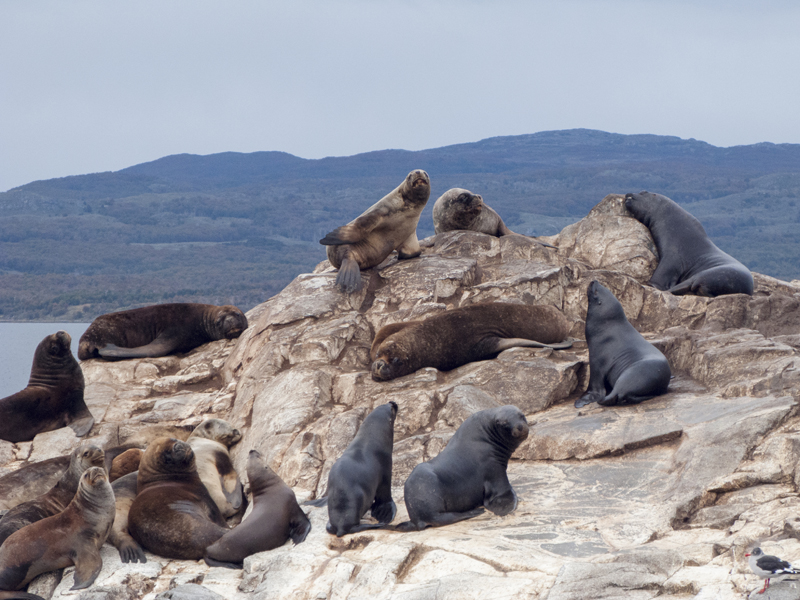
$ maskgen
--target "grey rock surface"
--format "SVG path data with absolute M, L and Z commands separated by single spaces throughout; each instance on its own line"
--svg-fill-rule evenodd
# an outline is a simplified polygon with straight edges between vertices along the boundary
M 369 531 L 339 539 L 326 534 L 327 509 L 306 507 L 313 527 L 306 541 L 248 557 L 241 571 L 207 567 L 203 562 L 169 560 L 148 554 L 147 564 L 123 565 L 112 546 L 102 548 L 103 569 L 91 589 L 72 593 L 72 567 L 40 584 L 39 590 L 55 588 L 51 598 L 177 598 L 186 590 L 202 589 L 228 600 L 305 599 L 591 599 L 739 599 L 762 587 L 742 556 L 755 545 L 800 565 L 800 285 L 757 275 L 755 296 L 676 297 L 645 285 L 658 261 L 648 230 L 626 214 L 619 195 L 609 195 L 581 221 L 547 240 L 559 248 L 549 249 L 521 235 L 496 238 L 473 232 L 447 232 L 426 240 L 421 257 L 400 262 L 394 256 L 362 276 L 367 284 L 359 294 L 345 296 L 334 288 L 335 272 L 326 261 L 247 314 L 251 325 L 238 340 L 213 342 L 182 356 L 105 363 L 97 359 L 83 362 L 87 400 L 96 422 L 89 436 L 106 447 L 167 434 L 183 438 L 208 416 L 229 420 L 244 436 L 230 451 L 243 481 L 248 450 L 256 448 L 302 500 L 324 495 L 330 468 L 352 439 L 364 417 L 375 407 L 393 399 L 399 406 L 395 430 L 393 496 L 399 508 L 395 523 L 406 519 L 402 485 L 414 466 L 437 455 L 464 419 L 478 410 L 506 404 L 517 404 L 527 416 L 532 432 L 509 463 L 509 478 L 519 497 L 518 509 L 504 518 L 489 513 L 451 526 L 411 533 Z M 428 316 L 451 308 L 488 301 L 554 304 L 573 322 L 571 336 L 583 340 L 587 285 L 596 278 L 617 294 L 631 323 L 669 358 L 674 376 L 667 394 L 633 407 L 572 406 L 588 382 L 588 350 L 581 340 L 566 352 L 518 347 L 445 373 L 429 368 L 390 382 L 375 382 L 369 376 L 369 347 L 376 331 L 385 324 Z M 0 484 L 33 463 L 70 451 L 80 440 L 66 429 L 39 435 L 32 442 L 0 446 Z M 783 581 L 758 598 L 790 598 L 791 583 Z M 6 504 L 22 501 L 18 492 Z

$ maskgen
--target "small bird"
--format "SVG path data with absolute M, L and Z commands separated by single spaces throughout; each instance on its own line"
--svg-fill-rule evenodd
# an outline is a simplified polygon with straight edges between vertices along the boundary
M 761 549 L 757 547 L 750 553 L 745 554 L 749 561 L 749 566 L 754 573 L 761 578 L 766 579 L 764 586 L 758 593 L 763 594 L 769 586 L 771 578 L 779 581 L 791 575 L 800 574 L 799 570 L 794 569 L 790 563 L 775 556 L 769 555 L 765 555 Z

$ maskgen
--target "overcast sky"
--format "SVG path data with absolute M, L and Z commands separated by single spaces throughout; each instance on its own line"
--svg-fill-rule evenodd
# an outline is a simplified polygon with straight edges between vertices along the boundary
M 207 154 L 225 151 L 281 150 L 306 158 L 348 155 L 387 148 L 424 149 L 494 137 L 582 127 L 627 134 L 652 133 L 700 139 L 721 147 L 762 141 L 800 143 L 800 2 L 639 0 L 477 1 L 286 0 L 280 3 L 257 0 L 69 0 L 0 0 L 0 191 L 40 179 L 118 169 L 177 153 Z

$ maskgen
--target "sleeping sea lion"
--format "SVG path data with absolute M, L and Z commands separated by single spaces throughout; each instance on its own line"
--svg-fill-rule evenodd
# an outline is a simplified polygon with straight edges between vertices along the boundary
M 585 332 L 589 353 L 590 380 L 587 391 L 574 403 L 577 408 L 595 401 L 604 406 L 635 404 L 666 392 L 671 378 L 670 366 L 665 356 L 644 338 L 628 321 L 623 308 L 612 292 L 596 281 L 592 281 L 587 289 L 588 303 Z
M 439 197 L 434 204 L 433 215 L 435 234 L 456 230 L 470 230 L 498 237 L 514 234 L 505 224 L 499 214 L 484 203 L 481 196 L 461 188 L 452 188 Z
M 509 405 L 477 412 L 465 420 L 441 452 L 434 458 L 415 467 L 404 485 L 404 497 L 410 520 L 397 526 L 400 531 L 422 530 L 426 527 L 449 525 L 481 514 L 485 508 L 500 516 L 507 515 L 517 507 L 517 496 L 507 477 L 507 464 L 512 454 L 528 436 L 529 428 L 525 417 L 517 407 Z
M 66 509 L 58 514 L 33 523 L 13 533 L 0 547 L 0 590 L 20 590 L 39 574 L 75 565 L 74 584 L 72 590 L 84 589 L 92 584 L 102 568 L 102 561 L 99 550 L 105 541 L 114 520 L 114 496 L 104 469 L 100 467 L 92 467 L 83 473 L 76 494 Z M 21 596 L 0 592 L 0 598 L 16 598 Z M 31 594 L 31 598 L 41 598 Z
M 376 335 L 370 350 L 372 378 L 377 381 L 384 381 L 412 373 L 424 367 L 433 367 L 444 372 L 474 361 L 492 358 L 502 351 L 514 347 L 543 347 L 562 349 L 571 347 L 572 341 L 565 341 L 571 325 L 561 312 L 553 306 L 486 303 L 449 310 L 420 321 L 390 324 L 381 328 Z
M 303 542 L 311 528 L 311 523 L 298 504 L 294 493 L 271 468 L 266 465 L 260 453 L 255 450 L 251 450 L 248 457 L 247 470 L 248 478 L 253 500 L 253 510 L 242 523 L 224 535 L 206 550 L 205 562 L 211 566 L 222 566 L 241 569 L 244 558 L 258 552 L 269 550 L 281 546 L 290 538 L 296 544 Z
M 403 183 L 351 222 L 328 233 L 319 243 L 327 246 L 328 261 L 340 271 L 335 282 L 342 291 L 349 293 L 360 290 L 362 286 L 360 270 L 372 268 L 385 260 L 396 249 L 400 260 L 418 256 L 421 252 L 416 230 L 420 215 L 430 196 L 430 179 L 424 170 L 414 170 L 408 174 Z
M 82 360 L 98 357 L 109 360 L 166 356 L 175 353 L 184 353 L 211 341 L 237 338 L 248 326 L 246 316 L 235 306 L 221 306 L 191 303 L 170 303 L 150 306 L 103 315 L 96 318 L 80 338 L 78 356 Z
M 69 467 L 54 487 L 44 494 L 30 501 L 22 503 L 9 510 L 0 520 L 0 545 L 14 532 L 30 524 L 62 512 L 74 498 L 82 475 L 84 471 L 94 466 L 104 467 L 104 455 L 102 450 L 96 446 L 89 444 L 84 444 L 75 449 L 71 454 Z
M 753 295 L 754 282 L 751 272 L 740 262 L 717 247 L 709 238 L 701 223 L 692 215 L 670 199 L 662 195 L 643 191 L 637 194 L 628 193 L 625 197 L 625 206 L 635 218 L 649 228 L 659 254 L 659 263 L 649 282 L 658 289 L 678 295 L 686 294 L 713 297 L 726 294 L 742 293 Z
M 337 537 L 370 529 L 384 528 L 396 515 L 396 506 L 391 496 L 392 458 L 394 424 L 398 405 L 391 401 L 376 408 L 365 418 L 353 440 L 331 469 L 328 479 L 327 496 L 306 504 L 321 506 L 327 503 L 329 516 L 326 530 Z M 361 519 L 368 509 L 378 524 L 361 523 Z
M 187 440 L 195 455 L 195 462 L 199 477 L 225 519 L 244 512 L 246 506 L 242 484 L 234 468 L 228 448 L 239 441 L 242 437 L 240 432 L 225 421 L 218 419 L 207 419 L 197 426 Z
M 37 434 L 70 426 L 78 437 L 86 435 L 94 424 L 94 420 L 84 401 L 84 380 L 82 372 L 70 349 L 71 337 L 66 331 L 59 331 L 44 338 L 35 351 L 31 373 L 27 387 L 21 391 L 0 400 L 0 439 L 12 442 L 31 441 Z
M 159 438 L 150 443 L 141 460 L 137 481 L 137 493 L 128 513 L 128 532 L 144 549 L 166 558 L 197 560 L 203 558 L 206 548 L 228 531 L 226 524 L 219 510 L 200 479 L 195 466 L 194 454 L 188 443 L 171 438 Z

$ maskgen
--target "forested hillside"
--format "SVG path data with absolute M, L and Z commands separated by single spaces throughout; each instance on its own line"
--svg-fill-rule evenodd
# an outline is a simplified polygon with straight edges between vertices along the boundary
M 420 238 L 432 234 L 431 208 L 436 198 L 451 187 L 464 187 L 481 194 L 515 232 L 539 235 L 552 234 L 583 216 L 606 194 L 646 189 L 672 197 L 701 220 L 717 244 L 756 271 L 786 279 L 800 278 L 800 206 L 800 145 L 771 144 L 718 148 L 700 141 L 649 135 L 627 136 L 588 130 L 569 130 L 499 138 L 416 152 L 390 150 L 311 161 L 280 152 L 226 153 L 207 156 L 174 155 L 119 171 L 39 181 L 0 194 L 0 320 L 90 320 L 101 313 L 156 302 L 191 301 L 235 304 L 246 310 L 272 296 L 300 272 L 307 272 L 326 256 L 318 241 L 326 232 L 352 219 L 399 184 L 411 169 L 424 168 L 431 176 L 432 194 L 417 231 Z

